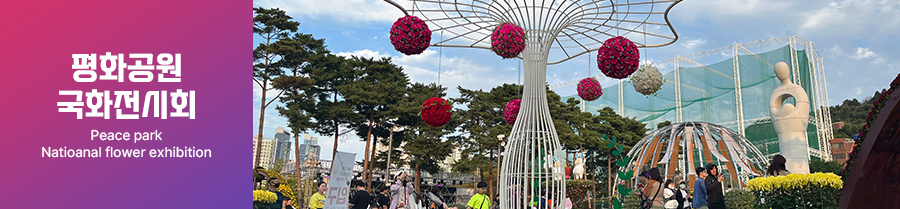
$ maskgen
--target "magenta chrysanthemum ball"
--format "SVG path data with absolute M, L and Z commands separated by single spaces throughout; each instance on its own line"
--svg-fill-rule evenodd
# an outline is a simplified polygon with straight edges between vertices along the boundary
M 593 78 L 589 77 L 583 79 L 578 83 L 577 88 L 578 95 L 583 99 L 587 101 L 591 101 L 595 100 L 601 96 L 602 96 L 602 87 L 598 81 Z
M 400 52 L 407 55 L 413 55 L 422 53 L 430 44 L 432 34 L 425 22 L 414 16 L 406 16 L 398 19 L 391 28 L 390 33 L 390 40 L 395 49 Z
M 421 116 L 424 122 L 429 125 L 435 127 L 443 126 L 448 123 L 453 113 L 453 109 L 452 104 L 448 101 L 442 98 L 436 97 L 432 97 L 424 102 L 421 109 Z
M 515 123 L 520 107 L 521 99 L 514 99 L 510 101 L 509 101 L 506 106 L 504 112 L 504 117 L 507 123 L 511 125 Z
M 639 51 L 635 44 L 631 41 L 621 36 L 617 36 L 606 40 L 598 51 L 597 60 L 599 70 L 608 77 L 612 78 L 621 79 L 626 78 L 637 70 L 640 56 Z
M 514 58 L 524 50 L 526 37 L 522 28 L 512 23 L 502 23 L 494 29 L 491 36 L 491 48 L 496 54 L 504 58 Z

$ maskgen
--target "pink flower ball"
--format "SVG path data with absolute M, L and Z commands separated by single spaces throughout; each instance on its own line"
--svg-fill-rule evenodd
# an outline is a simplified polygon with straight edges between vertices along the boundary
M 577 91 L 579 96 L 583 99 L 587 101 L 593 101 L 602 96 L 602 88 L 599 82 L 593 78 L 589 77 L 581 80 L 577 86 Z
M 406 16 L 398 19 L 391 28 L 390 33 L 390 39 L 392 44 L 396 50 L 404 54 L 409 55 L 419 54 L 429 47 L 431 38 L 431 33 L 424 21 L 414 16 Z
M 603 73 L 608 77 L 619 79 L 626 78 L 637 70 L 639 62 L 639 51 L 633 42 L 621 36 L 617 36 L 606 40 L 598 51 L 597 59 L 598 67 L 602 73 Z
M 506 106 L 504 112 L 504 117 L 507 123 L 511 125 L 515 123 L 520 107 L 521 99 L 514 99 L 510 101 L 509 101 Z
M 504 58 L 513 58 L 523 51 L 525 46 L 525 34 L 522 28 L 512 23 L 502 23 L 494 29 L 491 35 L 491 48 L 496 54 Z

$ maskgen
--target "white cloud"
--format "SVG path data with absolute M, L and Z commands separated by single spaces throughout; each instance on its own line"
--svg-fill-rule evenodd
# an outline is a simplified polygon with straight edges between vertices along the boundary
M 873 52 L 867 48 L 858 47 L 856 53 L 850 56 L 850 57 L 854 59 L 861 59 L 874 58 L 878 56 Z
M 843 51 L 841 47 L 836 45 L 829 49 L 829 52 L 833 54 L 838 57 L 844 57 L 849 58 L 855 60 L 870 60 L 870 64 L 877 65 L 885 62 L 885 58 L 878 54 L 870 50 L 870 48 L 857 47 L 855 52 L 848 53 Z
M 702 39 L 692 39 L 690 40 L 684 40 L 682 44 L 681 45 L 688 49 L 693 49 L 706 43 L 706 40 Z
M 411 56 L 407 55 L 394 56 L 389 53 L 377 51 L 369 49 L 363 49 L 350 52 L 340 52 L 336 55 L 347 57 L 353 55 L 367 57 L 391 57 L 393 62 L 402 67 L 409 77 L 411 81 L 425 83 L 440 82 L 441 85 L 448 88 L 447 95 L 452 97 L 459 94 L 454 87 L 459 86 L 471 89 L 490 89 L 501 83 L 515 83 L 517 78 L 513 76 L 485 76 L 494 73 L 502 73 L 485 64 L 479 63 L 469 59 L 457 57 L 449 57 L 443 56 L 436 50 L 430 49 L 426 50 L 420 54 Z M 438 74 L 440 70 L 440 80 L 438 80 Z

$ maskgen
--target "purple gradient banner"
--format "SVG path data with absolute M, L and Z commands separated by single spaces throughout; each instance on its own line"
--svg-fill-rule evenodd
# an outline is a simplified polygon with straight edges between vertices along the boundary
M 251 185 L 251 134 L 246 132 L 252 124 L 252 90 L 250 86 L 252 57 L 252 1 L 181 1 L 167 0 L 145 1 L 25 1 L 5 2 L 0 11 L 0 68 L 3 72 L 2 83 L 0 154 L 0 208 L 252 208 Z M 110 91 L 110 100 L 115 101 L 114 91 L 138 91 L 140 112 L 144 111 L 147 91 L 194 91 L 194 119 L 175 117 L 161 118 L 150 115 L 137 119 L 116 119 L 115 109 L 110 106 L 110 119 L 92 117 L 76 118 L 76 113 L 59 111 L 58 102 L 75 102 L 75 96 L 60 96 L 60 90 L 88 91 Z M 129 66 L 139 59 L 127 58 L 131 53 L 153 54 L 153 64 L 158 64 L 157 56 L 166 53 L 181 55 L 180 82 L 137 82 L 106 80 L 91 82 L 75 82 L 72 54 L 98 54 L 97 65 L 103 65 L 99 57 L 107 52 L 124 55 Z M 48 157 L 42 148 L 64 148 L 71 149 L 99 149 L 99 158 Z M 209 150 L 204 157 L 150 157 L 151 149 L 174 149 L 173 147 Z M 91 132 L 157 133 L 145 141 L 119 141 L 104 141 Z M 141 157 L 108 157 L 107 149 L 145 149 Z M 172 112 L 175 104 L 169 103 L 167 112 Z M 104 72 L 97 67 L 95 72 L 101 76 Z M 137 70 L 124 70 L 126 75 Z M 163 71 L 152 70 L 154 76 Z

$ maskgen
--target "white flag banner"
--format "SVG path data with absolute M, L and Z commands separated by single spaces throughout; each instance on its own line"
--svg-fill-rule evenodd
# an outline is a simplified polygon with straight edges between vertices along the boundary
M 355 155 L 354 153 L 337 152 L 332 166 L 331 175 L 329 179 L 328 188 L 326 192 L 326 197 L 324 209 L 348 209 L 349 189 L 349 184 L 353 175 L 352 170 L 354 165 Z

